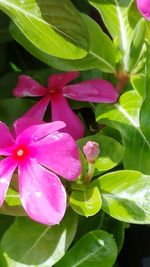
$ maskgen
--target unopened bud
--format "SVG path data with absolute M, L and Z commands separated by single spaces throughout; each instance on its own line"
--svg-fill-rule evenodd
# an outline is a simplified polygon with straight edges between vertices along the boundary
M 138 9 L 141 14 L 148 20 L 150 20 L 150 4 L 149 0 L 136 0 Z
M 99 155 L 100 151 L 99 144 L 95 142 L 91 141 L 89 141 L 84 145 L 83 150 L 84 154 L 88 162 L 93 163 L 95 162 Z

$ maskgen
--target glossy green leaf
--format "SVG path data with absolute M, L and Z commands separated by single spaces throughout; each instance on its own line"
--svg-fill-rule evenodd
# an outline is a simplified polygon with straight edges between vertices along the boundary
M 125 66 L 127 65 L 126 53 L 129 46 L 129 42 L 131 39 L 132 34 L 132 30 L 129 24 L 127 15 L 128 13 L 128 9 L 131 2 L 131 0 L 108 0 L 100 0 L 102 1 L 96 0 L 88 0 L 100 13 L 101 14 L 105 24 L 107 27 L 114 40 L 118 43 L 119 47 L 123 53 Z
M 86 217 L 95 215 L 100 209 L 101 207 L 102 201 L 98 188 L 94 186 L 95 187 L 88 187 L 84 190 L 73 191 L 70 197 L 70 204 L 74 211 L 80 215 L 86 216 Z
M 140 57 L 142 52 L 142 48 L 144 43 L 145 37 L 146 28 L 146 24 L 144 18 L 142 18 L 137 24 L 134 30 L 130 45 L 130 46 L 127 59 L 127 72 L 131 72 L 135 68 L 138 61 Z
M 15 222 L 4 235 L 2 239 L 1 246 L 4 253 L 4 256 L 8 266 L 15 267 L 23 267 L 27 266 L 36 267 L 50 267 L 62 257 L 72 241 L 74 237 L 76 230 L 77 222 L 77 218 L 74 212 L 70 209 L 69 209 L 60 225 L 54 226 L 53 227 L 49 226 L 42 225 L 32 221 L 27 218 L 18 218 Z
M 145 97 L 146 82 L 145 75 L 141 73 L 137 74 L 132 76 L 131 77 L 130 81 L 133 87 L 139 95 L 143 98 Z
M 22 33 L 14 24 L 11 24 L 11 28 L 10 29 L 12 34 L 15 39 L 31 53 L 36 57 L 48 65 L 54 67 L 54 68 L 66 71 L 69 70 L 83 70 L 99 68 L 103 71 L 110 72 L 114 72 L 115 68 L 115 60 L 116 54 L 114 46 L 112 42 L 108 36 L 101 30 L 100 26 L 89 17 L 85 15 L 81 15 L 83 20 L 86 25 L 89 35 L 90 42 L 90 46 L 88 54 L 83 58 L 82 59 L 70 60 L 54 57 L 51 56 L 38 49 L 39 48 L 33 46 L 32 44 Z
M 96 115 L 97 121 L 115 128 L 119 131 L 122 137 L 124 144 L 125 148 L 125 152 L 123 161 L 126 169 L 131 169 L 138 170 L 145 174 L 150 174 L 150 166 L 149 162 L 150 154 L 150 142 L 144 134 L 140 127 L 139 117 L 142 104 L 142 98 L 134 91 L 130 91 L 125 93 L 124 93 L 116 104 L 100 104 L 97 106 Z
M 150 224 L 150 176 L 146 176 L 139 172 L 130 170 L 128 171 L 119 171 L 107 174 L 93 181 L 93 185 L 97 185 L 102 195 L 102 209 L 111 216 L 117 219 L 125 222 L 141 224 Z
M 106 171 L 114 167 L 123 159 L 124 153 L 124 149 L 122 145 L 114 139 L 110 137 L 104 135 L 98 134 L 90 136 L 89 136 L 79 140 L 78 143 L 81 149 L 82 149 L 85 144 L 89 141 L 93 141 L 98 143 L 100 147 L 100 154 L 96 162 L 95 166 L 97 170 L 101 172 Z
M 55 266 L 56 267 L 63 267 L 61 266 L 70 267 L 92 267 L 90 266 L 96 267 L 100 266 L 101 267 L 112 267 L 116 259 L 117 255 L 117 247 L 115 242 L 112 236 L 106 232 L 101 230 L 97 230 L 88 233 L 79 240 L 66 254 Z
M 60 1 L 58 2 L 53 0 L 49 1 L 37 0 L 25 0 L 21 1 L 15 0 L 10 1 L 8 0 L 0 0 L 0 9 L 7 13 L 30 42 L 36 47 L 42 51 L 48 54 L 59 57 L 64 58 L 75 59 L 84 57 L 86 55 L 89 48 L 88 37 L 88 33 L 80 15 L 78 11 L 73 5 L 70 0 Z

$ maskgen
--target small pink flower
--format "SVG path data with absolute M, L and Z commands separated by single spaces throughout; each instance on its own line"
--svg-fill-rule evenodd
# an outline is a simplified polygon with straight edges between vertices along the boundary
M 97 102 L 95 103 L 104 102 L 111 103 L 117 100 L 118 95 L 115 89 L 112 84 L 108 81 L 97 79 L 90 80 L 73 85 L 66 85 L 71 81 L 79 76 L 79 72 L 69 72 L 67 73 L 55 74 L 50 76 L 48 80 L 48 86 L 47 88 L 41 85 L 30 77 L 25 75 L 21 75 L 17 85 L 13 92 L 16 97 L 35 96 L 42 96 L 42 99 L 29 110 L 25 115 L 26 116 L 35 117 L 41 119 L 43 119 L 45 111 L 50 101 L 51 103 L 52 121 L 60 120 L 66 122 L 66 127 L 62 130 L 67 132 L 72 135 L 75 140 L 81 139 L 84 135 L 84 128 L 82 123 L 75 113 L 71 109 L 66 99 L 66 97 L 76 100 L 82 101 Z
M 150 1 L 148 0 L 136 0 L 138 9 L 139 9 L 139 12 L 148 20 L 150 20 Z
M 83 147 L 83 151 L 85 156 L 86 156 L 87 161 L 91 163 L 94 163 L 97 158 L 98 158 L 100 151 L 99 144 L 93 141 L 88 141 Z
M 14 123 L 13 131 L 16 135 L 12 135 L 7 126 L 2 122 L 0 122 L 0 134 L 4 137 L 0 139 L 0 155 L 6 157 L 0 161 L 0 206 L 2 205 L 13 174 L 18 166 L 19 188 L 20 198 L 23 206 L 27 214 L 34 220 L 43 224 L 54 225 L 59 223 L 63 217 L 66 209 L 66 193 L 63 185 L 57 175 L 59 175 L 70 181 L 74 180 L 80 175 L 81 165 L 78 156 L 78 149 L 76 143 L 70 135 L 66 133 L 59 132 L 59 130 L 65 127 L 65 123 L 60 121 L 49 123 L 36 124 L 33 119 L 21 118 Z

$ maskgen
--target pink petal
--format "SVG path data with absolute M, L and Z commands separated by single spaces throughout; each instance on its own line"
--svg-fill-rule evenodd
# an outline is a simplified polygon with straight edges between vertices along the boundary
M 13 95 L 17 97 L 35 96 L 42 96 L 46 94 L 47 90 L 44 86 L 40 85 L 37 81 L 33 80 L 30 76 L 24 75 L 20 75 L 19 78 L 17 85 L 14 89 L 13 91 Z
M 66 127 L 63 130 L 63 132 L 66 132 L 69 133 L 76 141 L 84 136 L 84 128 L 83 124 L 77 115 L 73 112 L 64 96 L 60 94 L 55 93 L 51 98 L 51 105 L 52 117 L 52 121 L 62 120 L 63 121 L 66 123 Z
M 42 139 L 35 143 L 33 143 L 30 147 L 31 152 L 32 150 L 32 157 L 33 157 L 41 164 L 50 169 L 61 176 L 69 180 L 74 180 L 80 175 L 81 169 L 81 164 L 79 160 L 78 148 L 77 145 L 71 136 L 65 133 L 62 133 L 56 132 Z
M 85 101 L 98 103 L 101 102 L 111 103 L 116 101 L 118 97 L 118 94 L 115 88 L 109 81 L 97 79 L 93 79 L 95 80 L 91 80 L 79 83 L 78 84 L 65 86 L 63 89 L 63 92 L 64 96 L 69 97 L 69 98 L 81 101 Z
M 37 101 L 35 105 L 33 105 L 33 107 L 28 110 L 23 116 L 24 117 L 33 117 L 31 118 L 35 117 L 38 120 L 43 120 L 45 113 L 46 110 L 49 103 L 50 99 L 47 95 L 45 98 L 44 96 L 41 100 Z
M 64 188 L 58 177 L 54 174 L 41 166 L 40 166 L 35 160 L 31 159 L 24 163 L 19 166 L 19 190 L 23 206 L 29 216 L 34 220 L 43 224 L 54 225 L 59 223 L 63 217 L 66 209 L 66 193 Z
M 24 116 L 18 119 L 14 122 L 13 127 L 16 137 L 17 136 L 23 132 L 25 130 L 30 127 L 34 125 L 40 124 L 44 124 L 44 122 L 43 121 L 38 119 L 33 116 L 31 117 L 26 117 Z
M 55 88 L 60 88 L 60 89 L 64 87 L 64 85 L 68 84 L 71 81 L 77 78 L 79 78 L 77 77 L 81 74 L 79 72 L 75 71 L 74 72 L 70 72 L 55 74 L 51 75 L 48 80 L 48 88 L 52 89 Z
M 28 143 L 36 142 L 41 139 L 49 135 L 54 132 L 55 132 L 64 127 L 65 127 L 65 123 L 61 121 L 55 121 L 57 122 L 45 123 L 37 125 L 33 125 L 26 129 L 17 136 L 16 142 L 19 143 Z M 22 118 L 25 119 L 27 118 Z
M 150 20 L 150 1 L 148 0 L 137 0 L 136 3 L 137 1 L 137 6 L 141 14 L 148 20 Z
M 0 140 L 0 148 L 3 148 L 8 147 L 14 144 L 14 139 L 8 127 L 4 123 L 0 121 L 0 131 L 1 135 Z
M 8 157 L 9 158 L 6 158 L 0 161 L 0 206 L 2 205 L 8 188 L 10 183 L 10 181 L 15 170 L 17 166 L 17 162 L 12 159 Z

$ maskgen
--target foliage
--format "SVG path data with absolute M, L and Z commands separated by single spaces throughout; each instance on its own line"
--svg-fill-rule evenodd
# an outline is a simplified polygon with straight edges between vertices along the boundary
M 73 127 L 77 127 L 79 119 L 85 130 L 84 136 L 76 142 L 80 152 L 81 174 L 75 179 L 65 177 L 65 173 L 57 173 L 62 184 L 66 191 L 67 201 L 64 206 L 66 210 L 65 215 L 58 225 L 45 225 L 28 218 L 19 194 L 17 173 L 15 172 L 0 210 L 0 267 L 7 267 L 62 267 L 87 267 L 93 265 L 93 267 L 109 267 L 118 266 L 117 257 L 123 245 L 126 226 L 130 224 L 150 224 L 150 129 L 149 124 L 150 104 L 150 22 L 143 17 L 145 13 L 135 6 L 138 1 L 130 0 L 90 0 L 84 1 L 72 0 L 62 0 L 58 1 L 50 0 L 0 0 L 0 111 L 0 119 L 10 127 L 16 119 L 29 114 L 34 118 L 43 107 L 42 115 L 45 122 L 55 121 L 53 112 L 60 110 L 56 120 L 63 120 L 63 114 L 71 114 L 72 110 L 77 113 L 68 117 Z M 63 163 L 68 151 L 74 151 L 71 147 L 71 141 L 66 141 L 63 148 L 53 145 L 51 153 L 43 153 L 44 158 L 55 158 L 56 163 Z M 57 90 L 53 96 L 45 88 L 50 89 L 49 82 L 52 90 L 59 89 L 59 83 L 62 78 L 60 71 L 68 72 L 81 71 L 72 78 L 61 84 L 62 98 L 59 102 L 53 99 L 55 94 L 57 99 Z M 89 162 L 83 152 L 83 147 L 89 141 L 95 142 L 99 145 L 100 153 L 93 162 Z M 21 84 L 22 96 L 28 96 L 23 99 L 14 97 L 13 89 L 17 86 L 18 79 L 22 73 L 24 88 Z M 75 168 L 69 161 L 68 166 L 68 174 L 74 177 Z M 3 186 L 2 165 L 0 165 L 0 200 Z M 23 95 L 26 85 L 27 77 L 31 77 L 28 94 Z M 48 99 L 46 106 L 40 106 L 41 101 L 40 96 Z M 40 87 L 44 94 L 35 94 Z M 52 106 L 50 112 L 46 108 L 50 102 Z M 56 149 L 62 152 L 61 157 L 56 153 Z M 53 193 L 53 203 L 58 201 Z M 0 128 L 1 140 L 5 139 Z M 77 159 L 76 152 L 72 152 L 73 157 Z M 0 151 L 5 147 L 0 142 Z M 55 77 L 55 87 L 53 81 L 49 77 Z M 32 175 L 30 176 L 31 183 L 30 188 L 32 190 Z M 30 214 L 31 203 L 27 213 Z M 40 211 L 44 209 L 41 202 Z M 29 97 L 35 95 L 35 100 Z M 75 119 L 74 115 L 78 119 L 74 125 Z M 72 85 L 67 84 L 73 80 Z M 66 96 L 70 98 L 67 103 Z M 108 82 L 111 86 L 111 94 Z M 53 216 L 54 210 L 49 216 Z M 30 87 L 31 83 L 35 88 Z M 10 154 L 6 155 L 10 158 Z

